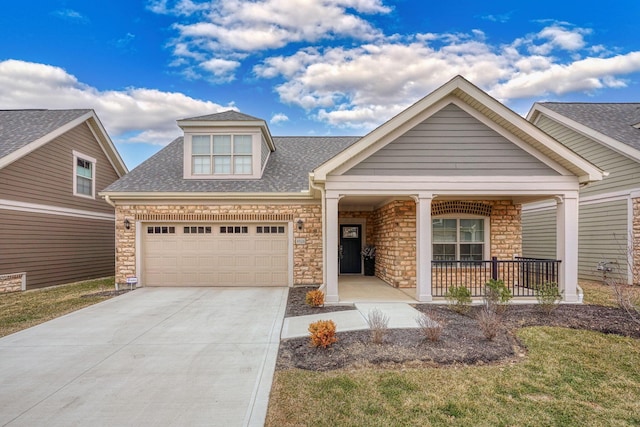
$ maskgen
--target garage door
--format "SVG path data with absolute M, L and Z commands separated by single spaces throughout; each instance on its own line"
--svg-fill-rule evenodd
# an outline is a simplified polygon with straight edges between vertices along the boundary
M 218 224 L 186 223 L 184 224 L 143 224 L 142 253 L 143 285 L 148 286 L 288 286 L 288 237 L 286 224 Z

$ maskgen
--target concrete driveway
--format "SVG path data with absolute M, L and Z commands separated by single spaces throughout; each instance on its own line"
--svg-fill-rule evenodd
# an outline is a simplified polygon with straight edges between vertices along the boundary
M 287 297 L 287 288 L 143 288 L 0 339 L 0 425 L 19 426 L 169 426 L 222 426 L 263 425 L 266 411 Z

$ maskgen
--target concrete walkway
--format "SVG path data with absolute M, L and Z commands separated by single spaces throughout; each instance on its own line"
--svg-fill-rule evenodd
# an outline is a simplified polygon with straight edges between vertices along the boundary
M 310 323 L 320 320 L 333 320 L 336 324 L 336 332 L 370 329 L 367 322 L 368 314 L 372 309 L 377 308 L 389 317 L 389 328 L 417 328 L 416 318 L 420 315 L 420 312 L 406 303 L 382 303 L 374 302 L 372 303 L 355 303 L 355 310 L 333 312 L 322 314 L 301 316 L 285 318 L 282 329 L 281 338 L 289 338 L 304 337 L 309 335 L 308 328 Z
M 279 335 L 286 306 L 287 288 L 143 288 L 0 339 L 0 425 L 17 426 L 260 426 L 264 423 L 279 342 Z

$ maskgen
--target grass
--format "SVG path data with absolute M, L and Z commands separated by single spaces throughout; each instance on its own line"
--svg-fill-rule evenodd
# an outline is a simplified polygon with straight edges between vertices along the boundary
M 580 286 L 584 292 L 584 303 L 586 304 L 608 306 L 613 307 L 617 307 L 616 298 L 612 288 L 599 282 L 585 281 L 580 281 Z
M 114 289 L 114 278 L 108 278 L 82 282 L 50 288 L 5 294 L 0 294 L 0 337 L 8 335 L 44 322 L 79 309 L 110 298 L 109 296 L 101 296 L 81 297 L 85 295 Z
M 275 374 L 266 426 L 389 426 L 469 426 L 546 426 L 551 425 L 574 426 L 618 426 L 640 424 L 640 364 L 640 340 L 587 331 L 545 327 L 519 329 L 518 337 L 528 349 L 528 354 L 517 362 L 502 365 L 390 370 L 383 369 L 327 372 L 323 373 L 298 370 L 279 371 Z

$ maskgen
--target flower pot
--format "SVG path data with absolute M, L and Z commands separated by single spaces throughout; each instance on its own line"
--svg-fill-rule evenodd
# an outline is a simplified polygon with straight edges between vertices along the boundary
M 374 276 L 375 274 L 375 258 L 364 258 L 364 275 L 367 276 Z

